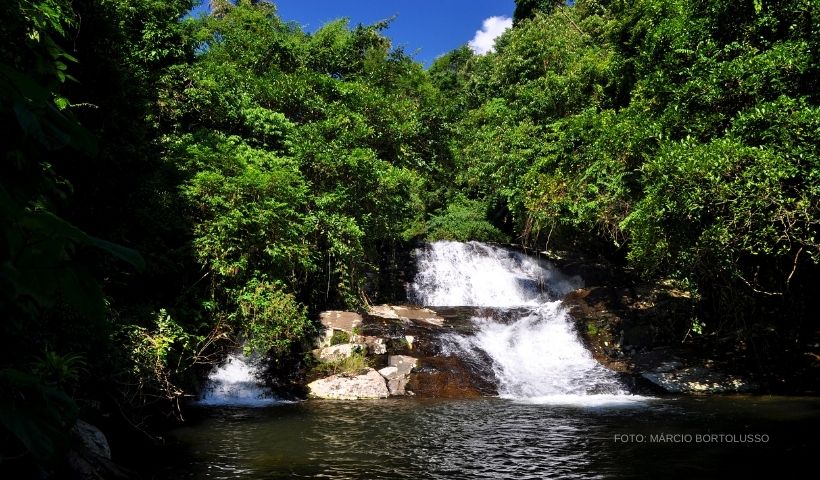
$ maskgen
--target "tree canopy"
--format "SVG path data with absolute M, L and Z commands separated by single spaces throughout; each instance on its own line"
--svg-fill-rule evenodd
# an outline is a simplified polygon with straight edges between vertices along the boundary
M 0 13 L 0 102 L 3 130 L 0 175 L 0 312 L 4 337 L 16 339 L 0 356 L 2 455 L 47 463 L 65 448 L 68 428 L 78 414 L 106 416 L 116 412 L 143 426 L 162 415 L 179 415 L 179 401 L 196 390 L 202 366 L 239 344 L 268 358 L 275 371 L 297 372 L 316 329 L 316 313 L 327 308 L 360 309 L 378 294 L 378 279 L 398 253 L 417 241 L 445 239 L 511 242 L 528 247 L 593 252 L 652 281 L 672 281 L 697 300 L 696 322 L 704 332 L 759 346 L 760 358 L 791 357 L 815 340 L 820 226 L 820 3 L 816 0 L 639 0 L 517 1 L 513 27 L 496 40 L 495 51 L 479 57 L 465 46 L 441 56 L 426 70 L 385 35 L 389 22 L 358 26 L 340 18 L 310 33 L 278 16 L 275 2 L 214 0 L 209 15 L 191 18 L 192 0 L 10 0 Z

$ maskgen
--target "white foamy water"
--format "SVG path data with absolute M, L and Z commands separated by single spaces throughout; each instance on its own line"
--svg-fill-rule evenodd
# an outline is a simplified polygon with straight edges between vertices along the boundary
M 418 273 L 414 282 L 410 287 L 410 297 L 417 303 L 427 306 L 480 306 L 495 307 L 536 306 L 549 299 L 549 295 L 561 296 L 583 285 L 579 278 L 569 278 L 558 273 L 546 263 L 523 254 L 476 242 L 467 243 L 443 241 L 431 244 L 428 249 L 417 250 Z
M 436 242 L 417 251 L 419 273 L 410 288 L 411 299 L 426 306 L 478 306 L 505 309 L 515 307 L 519 314 L 510 322 L 501 322 L 489 317 L 473 317 L 477 330 L 474 335 L 449 335 L 445 353 L 477 357 L 478 350 L 491 357 L 500 397 L 531 403 L 568 404 L 585 406 L 620 405 L 625 406 L 640 402 L 644 397 L 630 395 L 613 372 L 599 364 L 581 342 L 573 323 L 560 301 L 553 300 L 582 285 L 581 279 L 565 277 L 550 264 L 520 253 L 476 242 Z
M 261 382 L 258 375 L 259 366 L 258 362 L 239 353 L 227 355 L 223 363 L 214 367 L 208 378 L 208 384 L 199 404 L 209 406 L 230 406 L 261 407 L 281 403 Z

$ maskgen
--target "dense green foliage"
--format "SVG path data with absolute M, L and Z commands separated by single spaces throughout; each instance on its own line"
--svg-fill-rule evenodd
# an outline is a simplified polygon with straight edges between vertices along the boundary
M 345 20 L 333 22 L 311 35 L 277 17 L 274 5 L 263 2 L 214 2 L 212 16 L 183 19 L 193 2 L 17 0 L 3 12 L 2 99 L 4 125 L 2 179 L 2 308 L 4 334 L 20 340 L 3 352 L 2 395 L 3 456 L 42 461 L 60 457 L 75 417 L 125 417 L 138 428 L 151 427 L 152 413 L 179 414 L 180 399 L 195 392 L 201 369 L 224 350 L 238 346 L 269 356 L 275 371 L 293 369 L 315 332 L 316 311 L 330 307 L 358 308 L 365 300 L 365 279 L 378 275 L 380 259 L 423 231 L 430 182 L 444 171 L 450 155 L 440 121 L 439 94 L 422 68 L 381 34 L 387 24 L 350 27 Z
M 818 281 L 820 204 L 818 198 L 818 20 L 820 2 L 760 1 L 701 2 L 638 0 L 631 2 L 588 0 L 565 6 L 517 1 L 516 26 L 497 40 L 495 53 L 474 58 L 457 51 L 440 59 L 430 70 L 434 81 L 461 109 L 454 138 L 460 189 L 488 204 L 505 204 L 521 243 L 557 248 L 591 250 L 624 260 L 647 278 L 670 278 L 689 290 L 699 302 L 698 325 L 706 324 L 705 332 L 738 336 L 738 344 L 760 345 L 757 358 L 797 351 L 792 345 L 809 343 L 816 326 L 809 313 L 817 304 L 811 287 Z
M 517 1 L 514 27 L 497 39 L 495 52 L 477 57 L 466 46 L 442 56 L 426 71 L 385 36 L 386 23 L 354 26 L 341 19 L 310 33 L 280 18 L 269 2 L 213 0 L 210 16 L 186 19 L 191 0 L 11 0 L 0 12 L 0 106 L 3 131 L 0 175 L 0 311 L 4 337 L 16 340 L 0 353 L 0 447 L 3 456 L 48 463 L 66 449 L 69 429 L 76 417 L 125 418 L 138 428 L 151 427 L 151 414 L 179 415 L 180 399 L 195 392 L 202 369 L 227 349 L 240 346 L 267 355 L 274 370 L 293 371 L 315 332 L 316 313 L 323 308 L 361 308 L 385 258 L 419 239 L 514 241 L 523 245 L 598 252 L 652 280 L 671 279 L 698 299 L 698 330 L 752 346 L 761 363 L 776 357 L 793 358 L 815 339 L 820 225 L 820 3 L 816 0 L 643 0 Z

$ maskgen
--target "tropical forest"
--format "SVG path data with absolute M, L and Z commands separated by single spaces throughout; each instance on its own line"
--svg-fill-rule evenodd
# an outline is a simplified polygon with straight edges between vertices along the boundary
M 280 15 L 276 0 L 210 0 L 195 14 L 196 0 L 3 0 L 0 15 L 0 477 L 10 479 L 249 478 L 728 478 L 776 463 L 783 476 L 814 465 L 820 425 L 820 40 L 820 0 L 515 0 L 508 27 L 485 53 L 465 44 L 426 63 L 390 37 L 395 18 L 365 24 L 342 18 L 308 28 Z

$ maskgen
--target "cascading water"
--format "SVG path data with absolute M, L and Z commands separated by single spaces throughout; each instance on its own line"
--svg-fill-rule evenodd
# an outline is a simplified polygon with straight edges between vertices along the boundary
M 445 353 L 472 356 L 480 350 L 492 359 L 492 367 L 498 382 L 500 396 L 525 401 L 549 403 L 572 403 L 595 404 L 628 403 L 641 397 L 630 396 L 617 379 L 615 374 L 595 361 L 581 342 L 571 320 L 559 301 L 553 299 L 581 286 L 581 279 L 567 277 L 554 270 L 551 265 L 523 254 L 475 242 L 436 242 L 417 251 L 418 273 L 409 291 L 412 300 L 426 306 L 476 306 L 516 310 L 513 322 L 501 322 L 489 317 L 472 317 L 477 329 L 474 335 L 450 335 Z
M 247 357 L 240 352 L 227 356 L 223 363 L 215 366 L 208 377 L 208 383 L 199 404 L 209 406 L 231 406 L 258 407 L 270 405 L 281 402 L 273 396 L 269 390 L 260 382 L 258 373 L 259 367 L 258 361 Z

